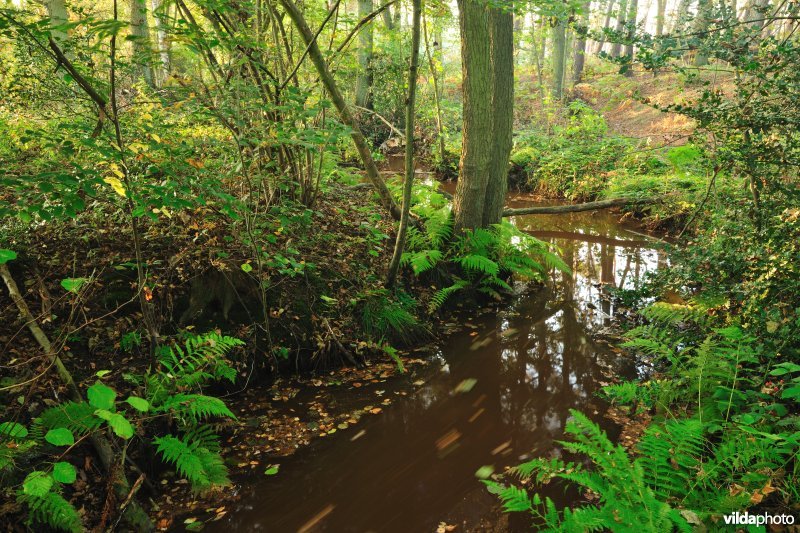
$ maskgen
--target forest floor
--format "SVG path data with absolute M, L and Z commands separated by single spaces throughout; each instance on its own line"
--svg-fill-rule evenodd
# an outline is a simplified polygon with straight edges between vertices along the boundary
M 288 378 L 269 372 L 275 354 L 266 353 L 256 331 L 252 310 L 245 307 L 255 299 L 240 282 L 249 250 L 232 239 L 228 228 L 206 210 L 150 224 L 144 237 L 143 255 L 147 260 L 149 294 L 162 319 L 162 336 L 175 332 L 187 307 L 198 314 L 196 331 L 203 332 L 202 324 L 214 324 L 247 342 L 245 348 L 231 356 L 240 377 L 234 385 L 209 391 L 225 400 L 239 419 L 222 427 L 223 441 L 233 481 L 253 471 L 263 476 L 270 464 L 311 441 L 357 425 L 360 417 L 376 415 L 397 396 L 413 391 L 415 369 L 427 363 L 412 351 L 402 357 L 407 373 L 391 390 L 384 384 L 399 372 L 397 365 L 364 338 L 354 300 L 381 287 L 391 252 L 392 221 L 373 215 L 379 209 L 368 194 L 343 187 L 325 193 L 313 212 L 283 212 L 270 221 L 278 250 L 294 250 L 293 267 L 270 268 L 267 274 L 278 289 L 269 293 L 270 328 L 274 343 L 297 348 L 297 359 L 279 361 Z M 63 341 L 62 359 L 83 392 L 94 381 L 97 371 L 108 371 L 102 380 L 121 393 L 132 389 L 128 376 L 146 373 L 150 358 L 131 340 L 130 333 L 141 332 L 142 319 L 136 299 L 132 240 L 123 221 L 109 221 L 98 211 L 80 216 L 68 225 L 43 225 L 35 232 L 11 236 L 7 245 L 20 255 L 10 268 L 34 315 L 55 345 Z M 34 342 L 5 289 L 0 294 L 0 345 L 4 365 L 13 370 L 1 382 L 2 418 L 29 425 L 33 416 L 67 393 L 54 373 L 48 373 L 41 348 Z M 225 516 L 225 502 L 236 496 L 234 490 L 197 497 L 185 482 L 154 458 L 150 443 L 130 448 L 131 458 L 146 475 L 146 485 L 139 495 L 160 530 L 173 526 L 173 516 L 211 509 L 211 518 Z M 92 524 L 103 524 L 108 484 L 87 443 L 73 449 L 79 479 L 68 497 Z M 241 300 L 230 311 L 230 321 L 223 316 L 224 294 L 215 288 L 220 273 L 232 280 Z M 7 502 L 0 507 L 0 529 L 23 532 L 18 505 Z M 66 294 L 59 281 L 80 276 L 92 279 L 79 295 Z M 359 368 L 340 365 L 339 343 L 359 360 Z M 194 302 L 198 290 L 212 295 Z

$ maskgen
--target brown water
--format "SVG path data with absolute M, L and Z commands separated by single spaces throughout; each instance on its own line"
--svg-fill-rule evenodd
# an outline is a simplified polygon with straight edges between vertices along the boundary
M 594 396 L 599 386 L 614 375 L 630 375 L 636 370 L 592 336 L 608 325 L 615 312 L 613 303 L 604 295 L 603 284 L 631 288 L 640 284 L 645 273 L 667 264 L 664 254 L 653 249 L 652 241 L 617 222 L 618 215 L 599 212 L 516 217 L 511 221 L 520 228 L 561 247 L 564 260 L 574 269 L 572 275 L 555 274 L 546 289 L 520 294 L 498 313 L 457 318 L 459 325 L 441 338 L 435 364 L 425 374 L 399 378 L 417 382 L 414 393 L 398 399 L 379 416 L 368 417 L 354 428 L 315 443 L 282 462 L 279 474 L 244 485 L 241 502 L 224 520 L 209 524 L 208 531 L 253 531 L 432 532 L 440 522 L 459 525 L 457 531 L 474 530 L 480 522 L 493 521 L 499 530 L 525 527 L 495 520 L 496 501 L 474 475 L 483 465 L 492 465 L 496 471 L 534 455 L 559 456 L 560 450 L 554 441 L 560 439 L 571 408 L 583 410 L 615 437 L 619 429 L 602 417 L 607 407 Z M 577 496 L 557 490 L 551 496 L 564 503 Z M 531 205 L 519 196 L 511 201 L 513 206 Z

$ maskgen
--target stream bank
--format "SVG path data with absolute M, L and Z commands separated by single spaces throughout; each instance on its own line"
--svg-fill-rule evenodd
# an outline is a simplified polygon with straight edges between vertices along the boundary
M 455 526 L 462 531 L 499 531 L 525 529 L 527 525 L 499 514 L 496 501 L 478 480 L 535 455 L 558 457 L 562 452 L 556 442 L 561 436 L 571 408 L 590 414 L 614 439 L 620 435 L 615 413 L 594 395 L 600 386 L 634 376 L 640 370 L 603 337 L 614 330 L 614 319 L 622 310 L 605 288 L 637 288 L 648 273 L 667 266 L 667 256 L 636 228 L 620 222 L 612 212 L 596 212 L 565 215 L 516 217 L 512 222 L 521 229 L 559 246 L 572 274 L 555 273 L 548 285 L 532 292 L 521 287 L 516 295 L 499 308 L 453 314 L 438 342 L 415 352 L 407 375 L 379 374 L 376 379 L 355 381 L 360 385 L 343 387 L 328 400 L 347 417 L 334 430 L 287 458 L 263 452 L 252 474 L 241 479 L 236 491 L 236 502 L 226 506 L 223 515 L 202 512 L 187 518 L 204 522 L 207 531 L 428 531 Z M 318 384 L 326 378 L 298 383 L 298 392 L 287 406 L 296 416 L 298 427 L 319 428 Z M 562 504 L 582 495 L 555 493 L 549 495 Z M 511 197 L 511 206 L 532 205 L 525 197 Z M 273 475 L 264 475 L 266 466 L 279 466 Z

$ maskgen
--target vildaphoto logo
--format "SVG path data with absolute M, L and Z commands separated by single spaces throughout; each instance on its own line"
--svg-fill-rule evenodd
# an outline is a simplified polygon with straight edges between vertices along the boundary
M 753 514 L 746 512 L 736 512 L 723 516 L 726 525 L 791 525 L 795 523 L 795 517 L 790 514 L 771 514 L 767 513 Z

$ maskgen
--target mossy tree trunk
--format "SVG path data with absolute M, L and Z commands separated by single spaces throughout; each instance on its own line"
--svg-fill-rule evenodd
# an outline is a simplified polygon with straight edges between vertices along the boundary
M 484 227 L 501 222 L 507 189 L 509 158 L 513 142 L 514 80 L 514 39 L 513 16 L 511 12 L 494 8 L 489 11 L 489 22 L 491 49 L 492 101 L 492 124 L 491 157 L 482 224 Z
M 453 205 L 456 232 L 483 227 L 500 221 L 506 190 L 507 170 L 513 123 L 513 14 L 491 7 L 479 0 L 459 0 L 459 20 L 462 43 L 463 136 L 459 178 Z
M 489 148 L 492 134 L 492 114 L 491 85 L 489 10 L 485 3 L 479 0 L 458 0 L 461 41 L 463 107 L 462 148 L 460 163 L 460 172 L 453 203 L 454 220 L 456 231 L 481 227 L 483 222 L 483 215 L 491 152 Z

